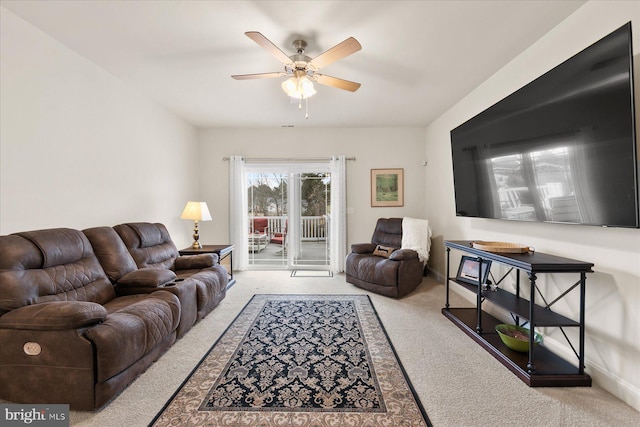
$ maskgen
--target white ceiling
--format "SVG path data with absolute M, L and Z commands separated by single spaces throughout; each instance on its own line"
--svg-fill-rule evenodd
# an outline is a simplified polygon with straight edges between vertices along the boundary
M 172 1 L 168 0 L 112 1 L 2 0 L 0 4 L 194 125 L 201 127 L 278 127 L 286 125 L 313 127 L 425 126 L 444 112 L 582 5 L 585 1 L 289 1 Z M 319 85 L 317 94 L 309 100 L 309 119 L 291 103 L 279 86 L 283 79 L 233 80 L 230 75 L 279 71 L 283 68 L 276 59 L 243 34 L 247 31 L 259 31 L 288 54 L 293 54 L 292 40 L 301 36 L 308 42 L 306 54 L 313 58 L 352 35 L 363 45 L 362 50 L 322 69 L 321 73 L 362 83 L 362 87 L 354 93 Z

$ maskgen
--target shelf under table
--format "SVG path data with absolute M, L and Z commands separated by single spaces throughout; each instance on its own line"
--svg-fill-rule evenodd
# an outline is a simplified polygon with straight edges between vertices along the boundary
M 536 369 L 535 373 L 530 374 L 527 369 L 528 359 L 528 353 L 517 352 L 506 347 L 495 330 L 497 324 L 504 323 L 485 312 L 482 312 L 482 319 L 483 331 L 480 335 L 476 330 L 477 322 L 477 308 L 443 308 L 442 313 L 471 338 L 478 343 L 529 386 L 536 387 L 591 386 L 591 378 L 587 373 L 580 374 L 578 368 L 541 345 L 536 346 L 534 350 L 534 361 Z
M 482 291 L 482 296 L 487 300 L 497 305 L 522 318 L 529 320 L 530 315 L 529 312 L 530 305 L 529 301 L 516 295 L 502 289 L 497 289 L 497 291 Z M 535 327 L 554 326 L 568 326 L 575 327 L 580 326 L 580 323 L 543 307 L 537 304 L 534 304 Z M 450 278 L 450 280 L 472 292 L 477 294 L 477 285 L 472 285 Z

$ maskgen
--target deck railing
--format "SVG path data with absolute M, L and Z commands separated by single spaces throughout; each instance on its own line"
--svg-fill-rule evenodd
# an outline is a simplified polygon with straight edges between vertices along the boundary
M 327 228 L 328 222 L 326 216 L 303 216 L 301 219 L 301 241 L 309 241 L 326 240 L 328 231 Z M 287 216 L 257 216 L 255 217 L 249 217 L 250 223 L 255 218 L 266 218 L 268 221 L 268 226 L 271 234 L 284 231 L 287 226 Z

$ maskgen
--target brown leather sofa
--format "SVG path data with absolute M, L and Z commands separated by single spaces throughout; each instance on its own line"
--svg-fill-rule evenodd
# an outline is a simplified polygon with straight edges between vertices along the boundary
M 180 299 L 182 310 L 180 324 L 178 328 L 178 338 L 182 337 L 192 326 L 215 308 L 226 295 L 228 277 L 226 269 L 218 263 L 217 254 L 205 254 L 180 256 L 164 224 L 139 222 L 123 224 L 112 227 L 97 227 L 84 230 L 109 278 L 121 294 L 149 293 L 161 288 L 173 293 Z
M 351 248 L 352 252 L 347 255 L 345 271 L 346 275 L 346 281 L 364 289 L 386 296 L 400 298 L 412 292 L 422 281 L 424 268 L 423 263 L 419 259 L 416 251 L 409 249 L 400 249 L 402 245 L 402 218 L 379 218 L 370 243 L 353 244 Z M 389 258 L 373 253 L 378 245 L 391 248 Z
M 228 280 L 228 275 L 226 269 L 218 263 L 218 258 L 216 254 L 207 254 L 180 256 L 177 249 L 164 225 L 157 223 L 127 223 L 113 227 L 119 235 L 139 268 L 159 268 L 174 271 L 177 277 L 175 281 L 193 281 L 195 285 L 197 298 L 197 320 L 201 319 L 214 309 L 225 297 Z
M 160 289 L 168 291 L 176 295 L 180 301 L 181 310 L 180 319 L 177 331 L 177 338 L 181 338 L 197 322 L 197 303 L 196 284 L 194 280 L 177 280 L 177 276 L 174 271 L 166 268 L 139 268 L 120 237 L 112 227 L 96 227 L 84 230 L 84 232 L 92 246 L 97 257 L 110 281 L 115 287 L 117 293 L 121 295 L 148 294 Z
M 174 343 L 181 315 L 181 305 L 178 296 L 164 290 L 132 295 L 123 295 L 112 285 L 85 234 L 78 230 L 59 228 L 18 233 L 0 237 L 0 398 L 19 403 L 67 403 L 74 409 L 91 410 L 101 407 L 142 373 Z
M 24 232 L 0 237 L 0 398 L 19 403 L 68 403 L 73 409 L 92 410 L 102 406 L 121 391 L 146 369 L 199 320 L 215 308 L 226 295 L 227 273 L 215 254 L 180 256 L 164 224 L 130 223 L 111 227 L 96 227 L 82 231 L 70 229 L 54 229 Z

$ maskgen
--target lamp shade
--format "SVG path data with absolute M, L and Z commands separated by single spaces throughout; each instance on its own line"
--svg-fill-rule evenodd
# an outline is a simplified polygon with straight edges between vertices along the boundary
M 207 206 L 206 202 L 199 202 L 189 201 L 186 205 L 181 215 L 180 219 L 188 219 L 198 221 L 208 221 L 213 220 Z

